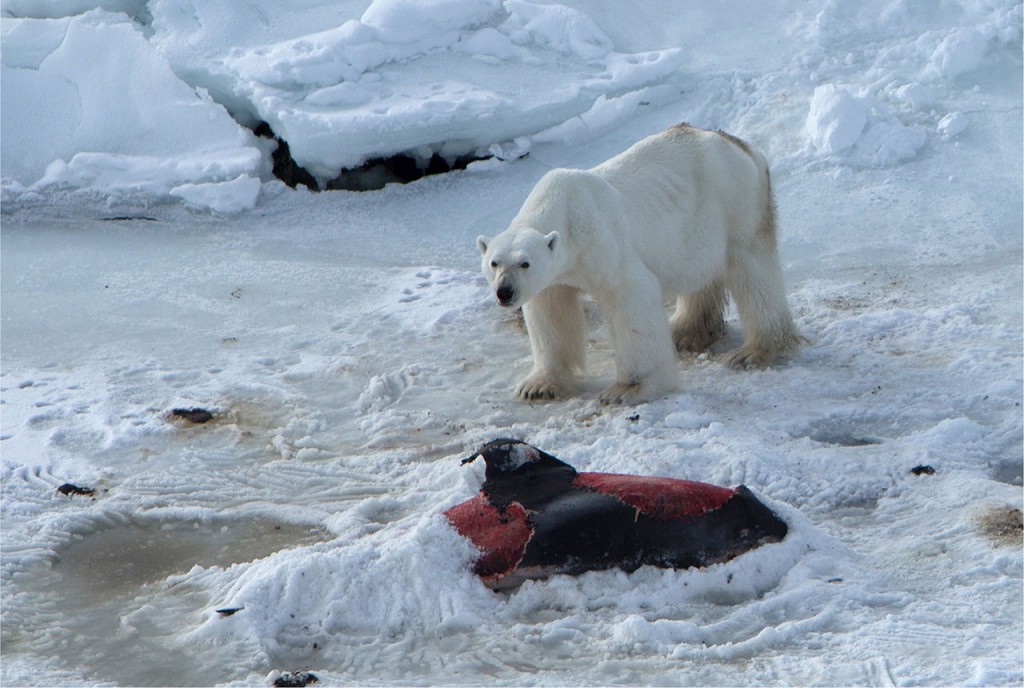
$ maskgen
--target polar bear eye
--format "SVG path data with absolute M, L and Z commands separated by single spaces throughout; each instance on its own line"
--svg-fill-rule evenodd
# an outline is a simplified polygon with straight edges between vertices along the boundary
M 525 261 L 519 266 L 523 269 L 527 269 L 530 267 L 530 263 L 527 261 Z
M 489 263 L 492 268 L 496 268 L 497 266 L 497 262 L 493 260 Z

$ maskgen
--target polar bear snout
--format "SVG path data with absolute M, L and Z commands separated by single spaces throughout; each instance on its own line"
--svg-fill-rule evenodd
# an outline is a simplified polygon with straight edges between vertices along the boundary
M 495 296 L 500 306 L 508 307 L 514 304 L 516 297 L 516 290 L 514 286 L 507 282 L 500 282 L 496 287 L 495 292 Z

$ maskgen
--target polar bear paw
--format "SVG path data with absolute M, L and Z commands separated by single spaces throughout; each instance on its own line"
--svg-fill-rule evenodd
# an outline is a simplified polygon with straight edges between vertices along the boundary
M 621 378 L 604 390 L 599 396 L 600 403 L 604 405 L 627 404 L 633 404 L 656 399 L 671 393 L 677 388 L 679 380 L 674 360 L 668 362 L 663 366 L 645 375 L 638 374 L 627 376 L 624 382 Z
M 744 345 L 726 355 L 725 360 L 726 364 L 735 369 L 746 369 L 765 368 L 769 366 L 775 358 L 775 352 L 769 350 L 763 347 Z
M 600 394 L 599 399 L 600 403 L 604 405 L 615 405 L 634 402 L 638 400 L 642 397 L 641 392 L 643 386 L 639 383 L 630 383 L 616 382 L 607 388 Z
M 697 324 L 687 322 L 680 324 L 673 323 L 673 339 L 677 352 L 703 352 L 708 350 L 725 336 L 725 326 L 724 321 L 720 316 L 718 319 L 708 322 L 703 320 Z
M 527 377 L 517 386 L 515 393 L 518 398 L 528 401 L 565 399 L 573 394 L 572 384 L 560 377 L 545 373 L 535 373 Z
M 725 362 L 730 366 L 737 369 L 766 368 L 773 364 L 777 360 L 785 358 L 799 346 L 809 341 L 794 329 L 790 328 L 774 336 L 756 339 L 747 342 L 737 349 L 725 355 Z

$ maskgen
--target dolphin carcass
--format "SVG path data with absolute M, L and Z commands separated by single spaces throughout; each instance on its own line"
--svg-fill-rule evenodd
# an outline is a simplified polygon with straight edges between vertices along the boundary
M 469 538 L 480 552 L 473 569 L 491 589 L 511 588 L 530 578 L 541 578 L 558 573 L 572 574 L 617 567 L 630 573 L 644 564 L 674 569 L 703 566 L 727 560 L 763 544 L 780 541 L 787 534 L 787 525 L 745 487 L 729 488 L 670 478 L 582 472 L 533 446 L 517 440 L 501 439 L 487 443 L 462 463 L 482 457 L 486 463 L 485 480 L 479 495 L 447 510 L 444 514 L 462 536 Z

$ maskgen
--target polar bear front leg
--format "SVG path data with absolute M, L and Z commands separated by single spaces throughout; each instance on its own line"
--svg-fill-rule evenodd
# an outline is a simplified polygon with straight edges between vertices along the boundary
M 674 389 L 678 381 L 677 356 L 668 321 L 661 300 L 661 289 L 655 276 L 644 270 L 645 274 L 630 280 L 627 287 L 606 293 L 599 301 L 609 325 L 615 350 L 616 382 L 600 393 L 600 401 L 604 404 L 631 403 L 660 396 Z
M 585 322 L 579 296 L 579 290 L 573 287 L 555 285 L 545 289 L 523 306 L 523 310 L 534 359 L 533 371 L 516 387 L 516 397 L 526 400 L 566 398 L 576 393 L 578 387 L 574 372 L 583 372 L 585 355 Z

